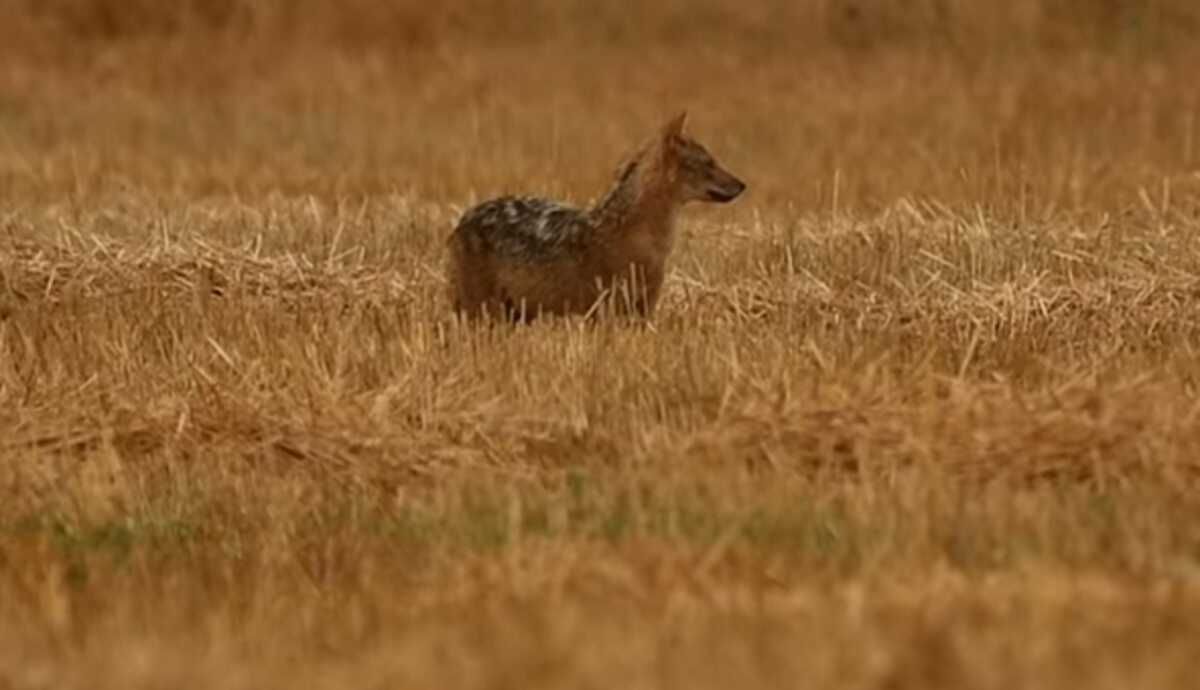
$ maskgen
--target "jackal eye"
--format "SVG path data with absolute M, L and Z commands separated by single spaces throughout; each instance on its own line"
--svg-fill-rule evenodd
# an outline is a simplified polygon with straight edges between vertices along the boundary
M 708 151 L 696 145 L 691 152 L 691 159 L 698 164 L 703 165 L 712 165 L 715 161 Z

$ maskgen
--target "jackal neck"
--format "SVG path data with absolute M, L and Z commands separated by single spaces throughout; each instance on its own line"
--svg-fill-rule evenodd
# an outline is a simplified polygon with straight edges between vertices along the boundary
M 670 183 L 661 167 L 653 164 L 654 147 L 639 151 L 620 165 L 611 188 L 586 212 L 598 232 L 617 232 L 632 225 L 650 224 L 669 232 L 675 209 Z

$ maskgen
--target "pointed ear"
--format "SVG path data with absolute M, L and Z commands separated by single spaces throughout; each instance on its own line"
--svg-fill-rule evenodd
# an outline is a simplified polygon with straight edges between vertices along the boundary
M 687 111 L 680 111 L 677 115 L 670 119 L 663 127 L 662 132 L 664 139 L 678 138 L 682 137 L 684 127 L 687 117 Z

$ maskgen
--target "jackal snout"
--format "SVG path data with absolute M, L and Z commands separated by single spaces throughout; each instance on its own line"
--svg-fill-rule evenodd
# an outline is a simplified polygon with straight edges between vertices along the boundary
M 745 183 L 721 168 L 717 168 L 713 174 L 713 179 L 707 186 L 707 198 L 711 201 L 721 203 L 729 202 L 741 194 L 746 187 Z

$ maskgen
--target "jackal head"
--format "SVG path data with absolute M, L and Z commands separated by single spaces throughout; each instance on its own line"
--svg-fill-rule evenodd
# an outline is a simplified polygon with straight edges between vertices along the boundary
M 698 142 L 684 134 L 683 129 L 686 119 L 686 112 L 681 112 L 665 124 L 661 133 L 661 150 L 664 167 L 672 172 L 678 186 L 681 202 L 702 201 L 725 203 L 737 197 L 747 187 L 743 182 L 720 166 L 709 152 Z

